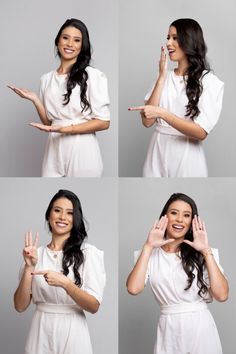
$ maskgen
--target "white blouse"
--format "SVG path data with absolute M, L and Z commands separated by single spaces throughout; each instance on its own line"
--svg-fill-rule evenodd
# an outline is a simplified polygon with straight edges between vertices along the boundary
M 64 95 L 67 91 L 66 87 L 68 75 L 67 74 L 61 75 L 55 70 L 43 75 L 41 78 L 40 89 L 40 98 L 46 110 L 46 113 L 49 120 L 53 121 L 53 124 L 59 124 L 64 120 L 76 120 L 76 123 L 81 123 L 94 118 L 106 121 L 110 120 L 108 87 L 107 83 L 107 79 L 104 73 L 92 67 L 88 66 L 86 70 L 88 74 L 87 86 L 87 90 L 86 94 L 88 102 L 90 103 L 92 112 L 90 112 L 90 108 L 83 112 L 80 103 L 80 86 L 76 85 L 72 91 L 69 104 L 63 105 L 64 101 Z
M 202 80 L 203 90 L 199 100 L 198 106 L 200 113 L 198 117 L 194 118 L 194 122 L 198 124 L 208 133 L 212 130 L 218 121 L 221 112 L 224 88 L 224 83 L 217 78 L 213 73 L 210 72 L 203 76 Z M 183 77 L 176 75 L 174 71 L 168 71 L 164 86 L 162 92 L 160 102 L 160 107 L 164 108 L 182 118 L 190 121 L 190 117 L 185 117 L 186 111 L 186 106 L 188 103 L 188 99 L 186 93 L 185 83 Z M 157 126 L 162 127 L 171 134 L 176 135 L 184 135 L 172 127 L 162 119 L 158 119 Z M 149 99 L 155 85 L 155 83 L 145 97 L 145 102 Z

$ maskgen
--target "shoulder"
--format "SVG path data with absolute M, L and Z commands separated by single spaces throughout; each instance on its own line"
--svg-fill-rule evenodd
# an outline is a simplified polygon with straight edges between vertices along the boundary
M 203 86 L 212 87 L 222 87 L 224 85 L 223 81 L 222 81 L 212 72 L 211 71 L 209 72 L 204 71 L 202 77 L 202 82 Z
M 89 66 L 87 66 L 86 69 L 85 69 L 88 74 L 89 78 L 99 78 L 97 79 L 101 78 L 105 78 L 106 80 L 106 76 L 103 72 L 96 68 Z
M 82 250 L 85 256 L 94 255 L 98 255 L 102 256 L 104 252 L 96 247 L 97 246 L 92 245 L 88 243 L 86 243 L 82 246 Z
M 42 75 L 40 79 L 40 80 L 42 83 L 46 82 L 50 79 L 51 79 L 55 72 L 55 70 L 53 70 L 49 72 Z

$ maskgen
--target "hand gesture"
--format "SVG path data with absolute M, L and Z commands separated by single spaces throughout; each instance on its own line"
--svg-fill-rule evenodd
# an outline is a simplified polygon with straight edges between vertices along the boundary
M 146 242 L 147 245 L 152 247 L 153 248 L 157 248 L 161 247 L 166 244 L 170 243 L 174 241 L 174 239 L 170 239 L 166 240 L 164 237 L 168 222 L 168 219 L 166 215 L 164 216 L 162 216 L 159 221 L 155 221 L 155 222 L 152 228 L 149 233 L 148 238 Z
M 161 77 L 166 78 L 168 66 L 167 59 L 167 55 L 166 55 L 164 47 L 162 45 L 161 49 L 161 53 L 159 63 L 159 77 Z
M 161 118 L 164 111 L 165 111 L 164 108 L 158 106 L 152 105 L 141 105 L 143 106 L 129 107 L 128 110 L 131 111 L 140 111 L 140 112 L 144 117 L 148 119 L 152 119 Z
M 37 232 L 36 234 L 34 242 L 33 241 L 32 236 L 32 232 L 26 232 L 25 237 L 25 246 L 23 250 L 23 256 L 27 267 L 35 267 L 35 264 L 36 266 L 38 260 L 37 251 L 38 242 L 39 238 L 39 234 Z
M 59 133 L 62 127 L 57 125 L 46 125 L 39 123 L 30 123 L 29 125 L 38 129 L 45 132 L 57 132 Z
M 10 89 L 21 97 L 29 100 L 33 102 L 37 100 L 38 98 L 37 94 L 33 92 L 23 88 L 18 88 L 11 85 L 7 85 L 8 89 L 9 87 Z
M 195 215 L 192 222 L 193 238 L 193 242 L 188 240 L 186 240 L 182 241 L 188 244 L 196 250 L 200 252 L 201 252 L 205 249 L 209 248 L 208 242 L 207 231 L 206 233 L 205 223 L 201 220 L 199 216 Z
M 40 271 L 35 271 L 31 273 L 33 276 L 38 275 L 43 275 L 45 279 L 46 282 L 51 286 L 62 287 L 64 288 L 66 284 L 70 281 L 65 275 L 60 272 L 58 272 L 50 270 L 38 270 Z

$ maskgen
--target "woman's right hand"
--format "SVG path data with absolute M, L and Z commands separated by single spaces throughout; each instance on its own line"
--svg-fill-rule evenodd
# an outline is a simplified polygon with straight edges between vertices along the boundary
M 32 236 L 32 232 L 26 232 L 25 237 L 25 246 L 23 250 L 23 255 L 25 262 L 26 266 L 31 267 L 35 267 L 37 263 L 38 259 L 37 250 L 38 242 L 39 238 L 39 234 L 37 232 L 34 241 L 33 240 Z
M 155 221 L 155 222 L 152 228 L 149 233 L 146 243 L 146 245 L 152 248 L 157 248 L 161 247 L 166 244 L 170 243 L 174 241 L 174 239 L 169 239 L 167 240 L 164 238 L 166 229 L 168 224 L 168 219 L 166 215 L 164 216 L 162 216 L 159 221 Z
M 168 67 L 167 62 L 167 56 L 164 48 L 162 45 L 161 49 L 161 53 L 159 63 L 159 78 L 161 78 L 165 79 L 167 75 L 167 71 Z
M 9 87 L 10 89 L 21 97 L 29 100 L 33 102 L 34 102 L 38 99 L 38 95 L 34 92 L 27 90 L 27 89 L 15 87 L 11 85 L 7 85 L 8 89 Z

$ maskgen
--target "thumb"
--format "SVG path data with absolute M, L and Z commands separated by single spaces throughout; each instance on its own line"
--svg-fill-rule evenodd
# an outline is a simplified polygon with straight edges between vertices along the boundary
M 193 242 L 188 240 L 185 240 L 182 242 L 186 243 L 192 247 L 193 246 Z

